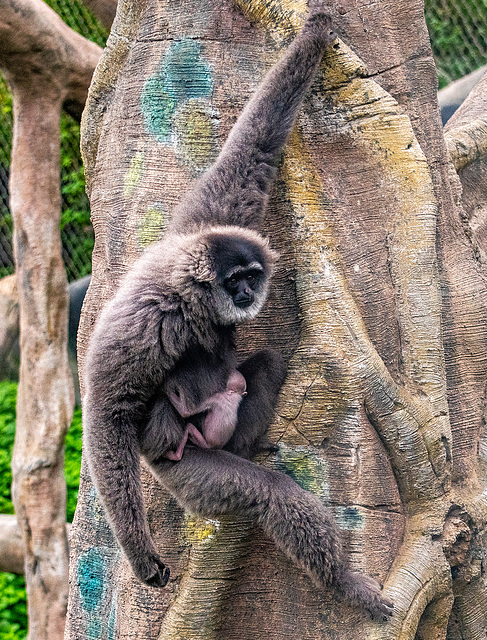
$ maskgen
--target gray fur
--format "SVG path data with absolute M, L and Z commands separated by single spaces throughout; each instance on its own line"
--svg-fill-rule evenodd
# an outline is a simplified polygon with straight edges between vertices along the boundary
M 275 255 L 256 231 L 260 226 L 279 157 L 295 119 L 297 111 L 320 63 L 324 49 L 333 43 L 329 18 L 315 1 L 308 20 L 281 60 L 269 72 L 234 127 L 214 166 L 199 180 L 175 211 L 165 239 L 149 248 L 124 279 L 113 300 L 106 305 L 94 329 L 86 358 L 86 392 L 84 400 L 85 446 L 92 476 L 102 499 L 113 530 L 137 577 L 151 586 L 165 586 L 169 575 L 153 544 L 146 517 L 140 481 L 140 455 L 158 479 L 188 511 L 207 518 L 236 513 L 253 519 L 287 556 L 306 571 L 318 587 L 334 585 L 352 601 L 363 606 L 379 617 L 391 615 L 392 605 L 381 596 L 379 586 L 372 578 L 347 571 L 342 554 L 339 530 L 318 498 L 302 489 L 287 476 L 244 459 L 268 445 L 265 436 L 287 368 L 279 354 L 269 350 L 258 352 L 238 366 L 235 353 L 234 324 L 255 317 L 265 300 Z M 167 453 L 179 447 L 188 424 L 169 400 L 168 393 L 172 379 L 185 380 L 185 393 L 193 396 L 193 407 L 224 391 L 235 368 L 245 377 L 248 393 L 238 405 L 238 422 L 224 451 L 186 446 L 180 462 L 167 460 Z M 237 307 L 222 284 L 222 272 L 254 262 L 260 264 L 264 277 L 249 308 Z M 235 264 L 226 264 L 240 252 L 249 258 L 235 258 Z

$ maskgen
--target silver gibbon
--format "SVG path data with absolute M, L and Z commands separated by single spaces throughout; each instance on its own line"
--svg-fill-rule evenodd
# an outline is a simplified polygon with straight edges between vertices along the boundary
M 275 255 L 258 232 L 276 173 L 276 166 L 304 96 L 314 78 L 324 52 L 335 41 L 329 17 L 315 0 L 302 30 L 267 75 L 237 121 L 213 166 L 204 174 L 176 208 L 164 239 L 150 247 L 128 272 L 114 298 L 104 308 L 93 332 L 86 359 L 86 392 L 84 400 L 85 444 L 91 474 L 105 507 L 113 531 L 139 580 L 158 588 L 166 585 L 170 571 L 160 558 L 150 534 L 141 490 L 140 465 L 141 455 L 157 479 L 187 511 L 210 519 L 233 513 L 250 518 L 320 587 L 333 587 L 380 619 L 391 615 L 393 605 L 382 596 L 380 586 L 372 577 L 349 570 L 342 549 L 340 533 L 331 514 L 317 497 L 299 487 L 290 477 L 247 460 L 267 443 L 265 436 L 287 370 L 280 354 L 270 350 L 261 351 L 238 364 L 234 344 L 235 325 L 256 317 L 266 298 Z M 193 415 L 213 398 L 222 410 L 224 405 L 219 395 L 232 389 L 234 372 L 238 371 L 246 383 L 237 380 L 237 395 L 227 416 L 235 423 L 224 437 L 219 423 L 222 450 L 191 445 L 199 436 L 187 428 Z M 201 436 L 206 440 L 212 428 L 202 426 Z M 175 390 L 184 398 L 184 409 L 174 394 Z

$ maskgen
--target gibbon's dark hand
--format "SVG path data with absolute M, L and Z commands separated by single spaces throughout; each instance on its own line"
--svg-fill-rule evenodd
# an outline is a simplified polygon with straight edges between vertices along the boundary
M 312 29 L 321 32 L 324 42 L 332 43 L 336 38 L 336 34 L 331 27 L 332 23 L 330 15 L 327 8 L 324 5 L 322 0 L 309 0 L 309 14 L 305 26 L 306 29 Z
M 135 574 L 140 580 L 149 586 L 158 588 L 162 588 L 167 584 L 169 577 L 170 571 L 155 553 L 154 555 L 144 557 L 132 562 L 132 567 Z

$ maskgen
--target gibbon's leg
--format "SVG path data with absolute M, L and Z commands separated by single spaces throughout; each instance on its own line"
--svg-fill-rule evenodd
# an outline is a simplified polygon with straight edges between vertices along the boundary
M 236 429 L 225 449 L 242 457 L 249 458 L 260 450 L 269 448 L 269 443 L 264 436 L 272 420 L 278 396 L 286 375 L 287 367 L 281 355 L 276 351 L 269 349 L 257 352 L 242 363 L 238 369 L 247 382 L 247 395 L 243 398 L 238 411 L 238 419 Z
M 218 518 L 224 515 L 237 515 L 249 518 L 259 525 L 283 553 L 306 572 L 318 587 L 334 586 L 344 594 L 351 603 L 366 607 L 374 617 L 381 619 L 392 614 L 392 604 L 382 597 L 379 584 L 368 576 L 347 570 L 342 555 L 340 534 L 332 516 L 316 496 L 302 489 L 289 477 L 282 473 L 265 468 L 226 451 L 188 448 L 179 462 L 175 463 L 160 459 L 151 465 L 154 473 L 163 485 L 187 511 L 204 518 Z
M 277 63 L 266 75 L 234 126 L 215 163 L 200 179 L 176 209 L 169 230 L 185 233 L 199 230 L 202 225 L 234 225 L 258 229 L 261 224 L 280 154 L 291 131 L 299 108 L 317 70 L 325 49 L 332 45 L 336 37 L 331 30 L 331 19 L 320 2 L 314 2 L 310 8 L 310 13 L 303 27 Z

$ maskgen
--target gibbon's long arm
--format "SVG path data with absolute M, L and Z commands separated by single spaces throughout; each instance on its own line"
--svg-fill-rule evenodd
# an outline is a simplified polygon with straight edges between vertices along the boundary
M 313 8 L 300 32 L 281 58 L 267 74 L 235 124 L 215 163 L 198 181 L 174 212 L 170 231 L 188 233 L 207 225 L 235 225 L 258 229 L 261 224 L 280 154 L 291 131 L 302 101 L 315 75 L 325 49 L 333 44 L 335 36 L 331 30 L 331 18 L 315 2 Z
M 162 377 L 159 341 L 166 317 L 158 306 L 149 301 L 155 297 L 150 287 L 144 285 L 140 277 L 121 286 L 116 297 L 103 310 L 92 335 L 87 353 L 86 390 L 83 402 L 83 426 L 84 448 L 87 455 L 91 474 L 104 505 L 114 533 L 131 563 L 137 565 L 139 577 L 160 586 L 166 583 L 169 573 L 157 555 L 148 526 L 140 479 L 140 458 L 139 425 L 147 421 L 148 406 L 156 381 Z M 171 434 L 164 434 L 172 449 Z M 180 440 L 177 432 L 175 442 Z

